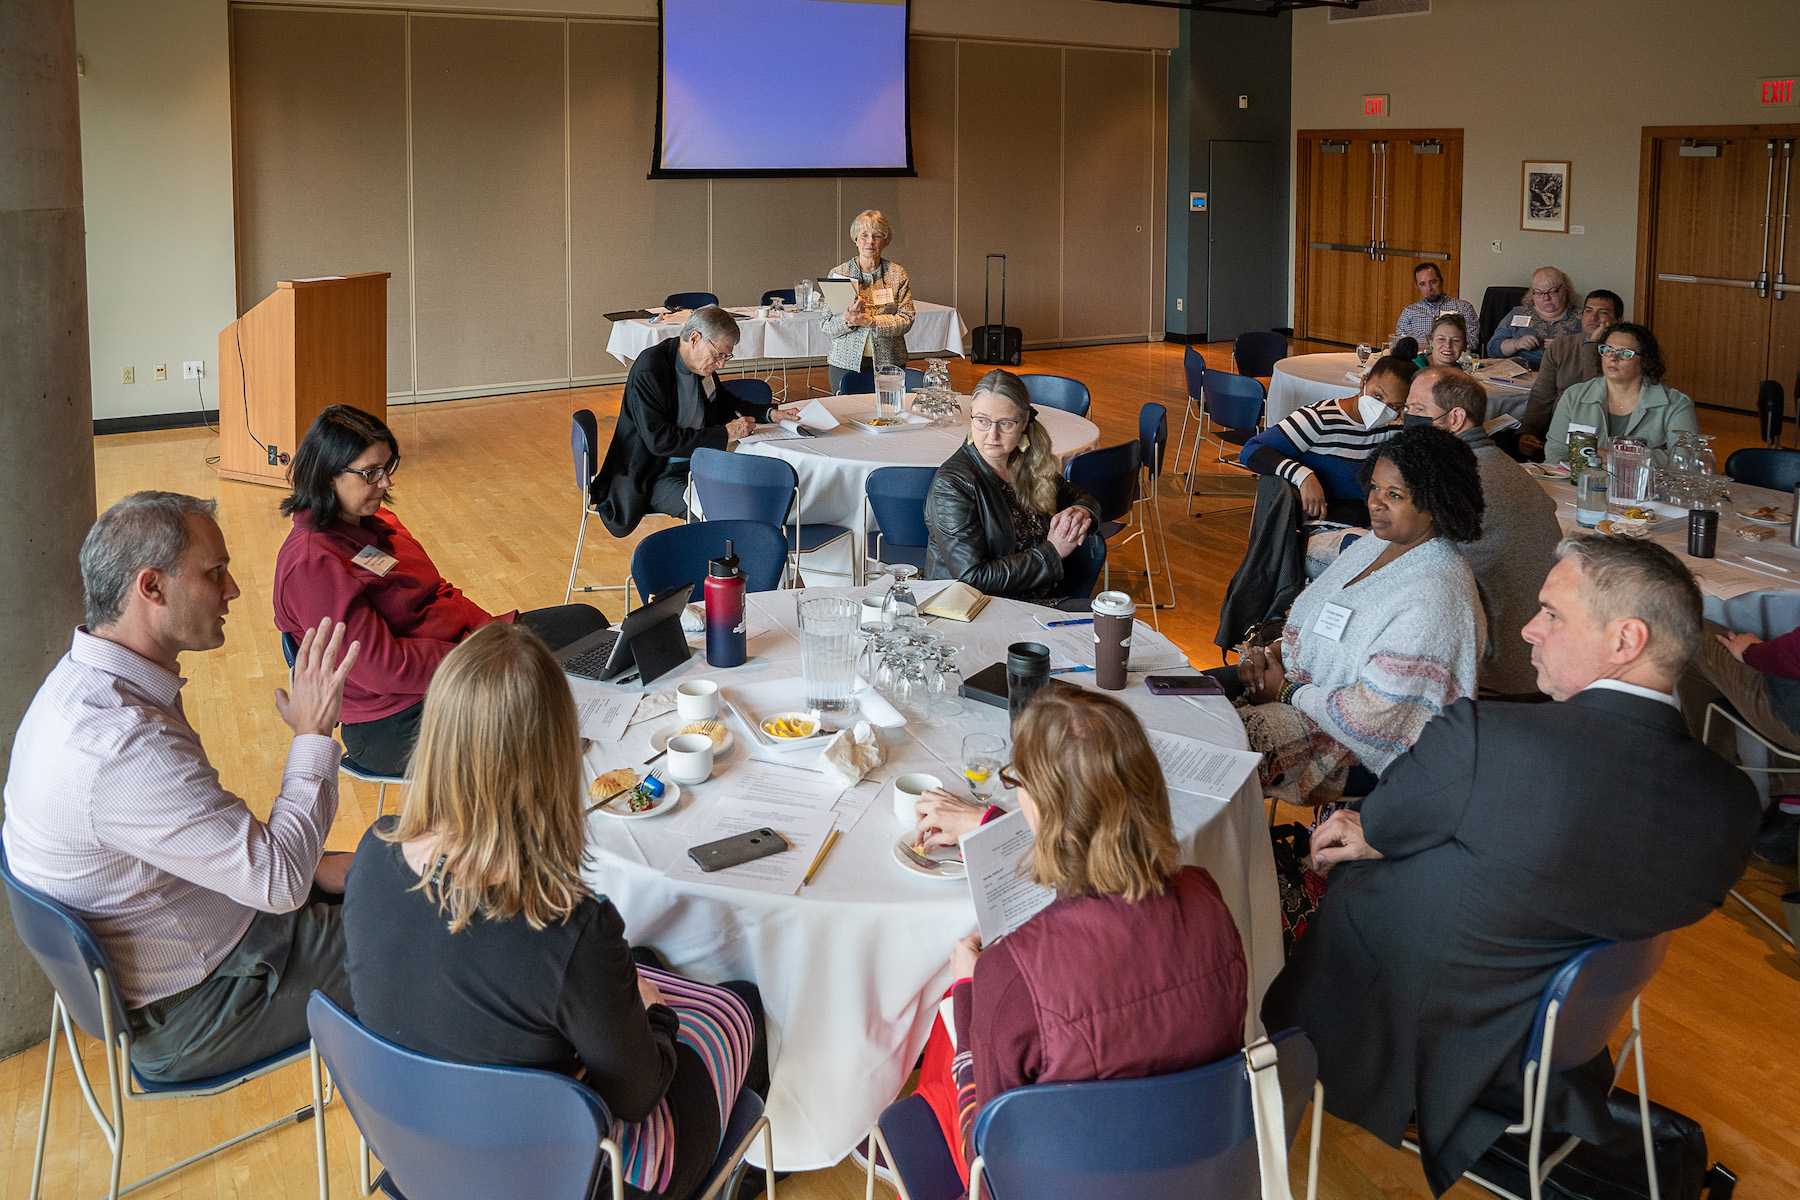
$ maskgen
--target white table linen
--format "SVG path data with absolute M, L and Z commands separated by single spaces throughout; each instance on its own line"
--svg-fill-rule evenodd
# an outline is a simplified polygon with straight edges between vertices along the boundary
M 1276 362 L 1270 382 L 1266 410 L 1267 425 L 1273 426 L 1300 407 L 1320 401 L 1355 394 L 1359 389 L 1356 356 L 1352 351 L 1291 356 Z M 1504 380 L 1489 376 L 1484 370 L 1476 373 L 1488 395 L 1490 418 L 1503 413 L 1516 416 L 1523 412 L 1535 374 L 1529 372 L 1515 380 Z
M 631 942 L 656 947 L 677 971 L 705 982 L 751 979 L 760 987 L 768 1023 L 772 1084 L 765 1108 L 774 1125 L 775 1166 L 784 1170 L 819 1169 L 839 1161 L 898 1092 L 925 1042 L 949 977 L 949 948 L 976 925 L 967 884 L 912 875 L 897 864 L 891 847 L 903 831 L 892 816 L 888 780 L 903 772 L 922 769 L 959 784 L 961 737 L 970 730 L 1006 731 L 1005 711 L 967 701 L 964 716 L 880 732 L 889 757 L 875 775 L 837 801 L 842 837 L 811 883 L 796 895 L 779 895 L 669 878 L 717 805 L 731 804 L 733 768 L 749 753 L 748 732 L 730 721 L 737 742 L 709 782 L 686 788 L 680 809 L 664 818 L 626 822 L 591 816 L 587 881 L 620 910 Z M 1247 1035 L 1257 1033 L 1260 1000 L 1283 960 L 1277 892 L 1260 786 L 1254 774 L 1229 801 L 1176 792 L 1170 797 L 1184 862 L 1205 866 L 1216 880 L 1241 933 L 1249 969 Z M 714 670 L 699 655 L 650 687 L 667 691 L 683 678 L 715 678 L 728 697 L 759 696 L 778 704 L 785 684 L 799 698 L 795 605 L 800 595 L 863 594 L 873 590 L 813 591 L 751 595 L 751 658 L 743 668 Z M 1119 696 L 1152 727 L 1238 749 L 1247 746 L 1241 722 L 1228 702 L 1151 697 L 1136 674 Z M 972 624 L 937 621 L 932 627 L 960 645 L 967 674 L 1003 657 L 1007 645 L 1035 631 L 1030 605 L 996 598 Z M 617 746 L 589 753 L 590 768 L 640 764 L 649 754 L 649 735 L 675 720 L 673 715 L 632 725 Z M 1161 635 L 1140 626 L 1136 637 L 1167 648 Z M 815 760 L 813 751 L 785 756 L 803 765 Z
M 740 330 L 740 340 L 734 354 L 734 363 L 788 359 L 822 358 L 829 352 L 830 340 L 821 329 L 823 310 L 789 311 L 774 317 L 745 316 L 734 311 Z M 954 308 L 925 301 L 915 301 L 915 320 L 905 339 L 910 355 L 964 355 L 968 327 Z M 682 322 L 656 322 L 638 319 L 613 322 L 606 352 L 627 365 L 647 348 L 678 334 Z

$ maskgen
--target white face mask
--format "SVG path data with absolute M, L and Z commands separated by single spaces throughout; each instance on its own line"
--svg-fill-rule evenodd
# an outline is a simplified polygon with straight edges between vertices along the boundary
M 1358 412 L 1366 429 L 1373 429 L 1391 421 L 1391 412 L 1383 400 L 1375 396 L 1364 394 L 1359 397 Z

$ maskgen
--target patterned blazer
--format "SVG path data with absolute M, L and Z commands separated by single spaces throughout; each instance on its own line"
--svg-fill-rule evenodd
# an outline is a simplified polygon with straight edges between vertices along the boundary
M 907 358 L 905 337 L 914 322 L 915 310 L 907 272 L 899 264 L 882 259 L 874 272 L 863 272 L 854 258 L 832 269 L 833 275 L 858 281 L 860 294 L 866 303 L 876 287 L 891 289 L 891 302 L 881 305 L 865 304 L 873 315 L 869 325 L 851 327 L 841 317 L 827 312 L 821 327 L 832 342 L 828 357 L 829 364 L 845 370 L 860 370 L 867 349 L 876 366 L 903 366 Z

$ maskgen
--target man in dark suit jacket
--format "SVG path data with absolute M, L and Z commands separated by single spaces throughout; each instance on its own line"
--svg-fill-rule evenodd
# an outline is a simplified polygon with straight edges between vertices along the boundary
M 590 485 L 590 495 L 606 527 L 616 538 L 631 534 L 648 511 L 684 518 L 689 456 L 698 448 L 728 449 L 731 443 L 749 434 L 759 422 L 790 416 L 788 412 L 738 400 L 715 374 L 731 359 L 740 335 L 735 319 L 719 306 L 705 306 L 691 314 L 678 337 L 663 341 L 638 356 L 630 369 L 612 439 L 598 473 Z
M 1693 923 L 1721 904 L 1746 865 L 1760 809 L 1750 781 L 1688 736 L 1672 691 L 1700 638 L 1700 594 L 1679 559 L 1651 542 L 1612 537 L 1565 539 L 1539 597 L 1540 611 L 1522 631 L 1550 705 L 1459 701 L 1427 726 L 1411 752 L 1395 761 L 1359 811 L 1335 813 L 1312 837 L 1315 867 L 1332 872 L 1320 914 L 1265 997 L 1262 1014 L 1270 1030 L 1299 1024 L 1317 1043 L 1326 1106 L 1395 1146 L 1415 1116 L 1426 1176 L 1435 1195 L 1446 1191 L 1520 1113 L 1519 1061 L 1541 991 L 1560 965 L 1595 940 L 1643 939 Z M 1604 1100 L 1612 1075 L 1605 1056 L 1561 1075 L 1551 1090 L 1547 1125 L 1593 1141 L 1611 1135 Z

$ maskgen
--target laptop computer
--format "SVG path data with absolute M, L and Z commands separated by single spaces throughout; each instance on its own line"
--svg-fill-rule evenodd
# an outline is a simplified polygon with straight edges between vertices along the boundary
M 619 625 L 584 636 L 555 654 L 565 673 L 595 680 L 607 680 L 618 676 L 635 664 L 643 682 L 651 681 L 684 662 L 692 654 L 680 626 L 680 617 L 691 593 L 691 587 L 682 584 L 627 614 Z

